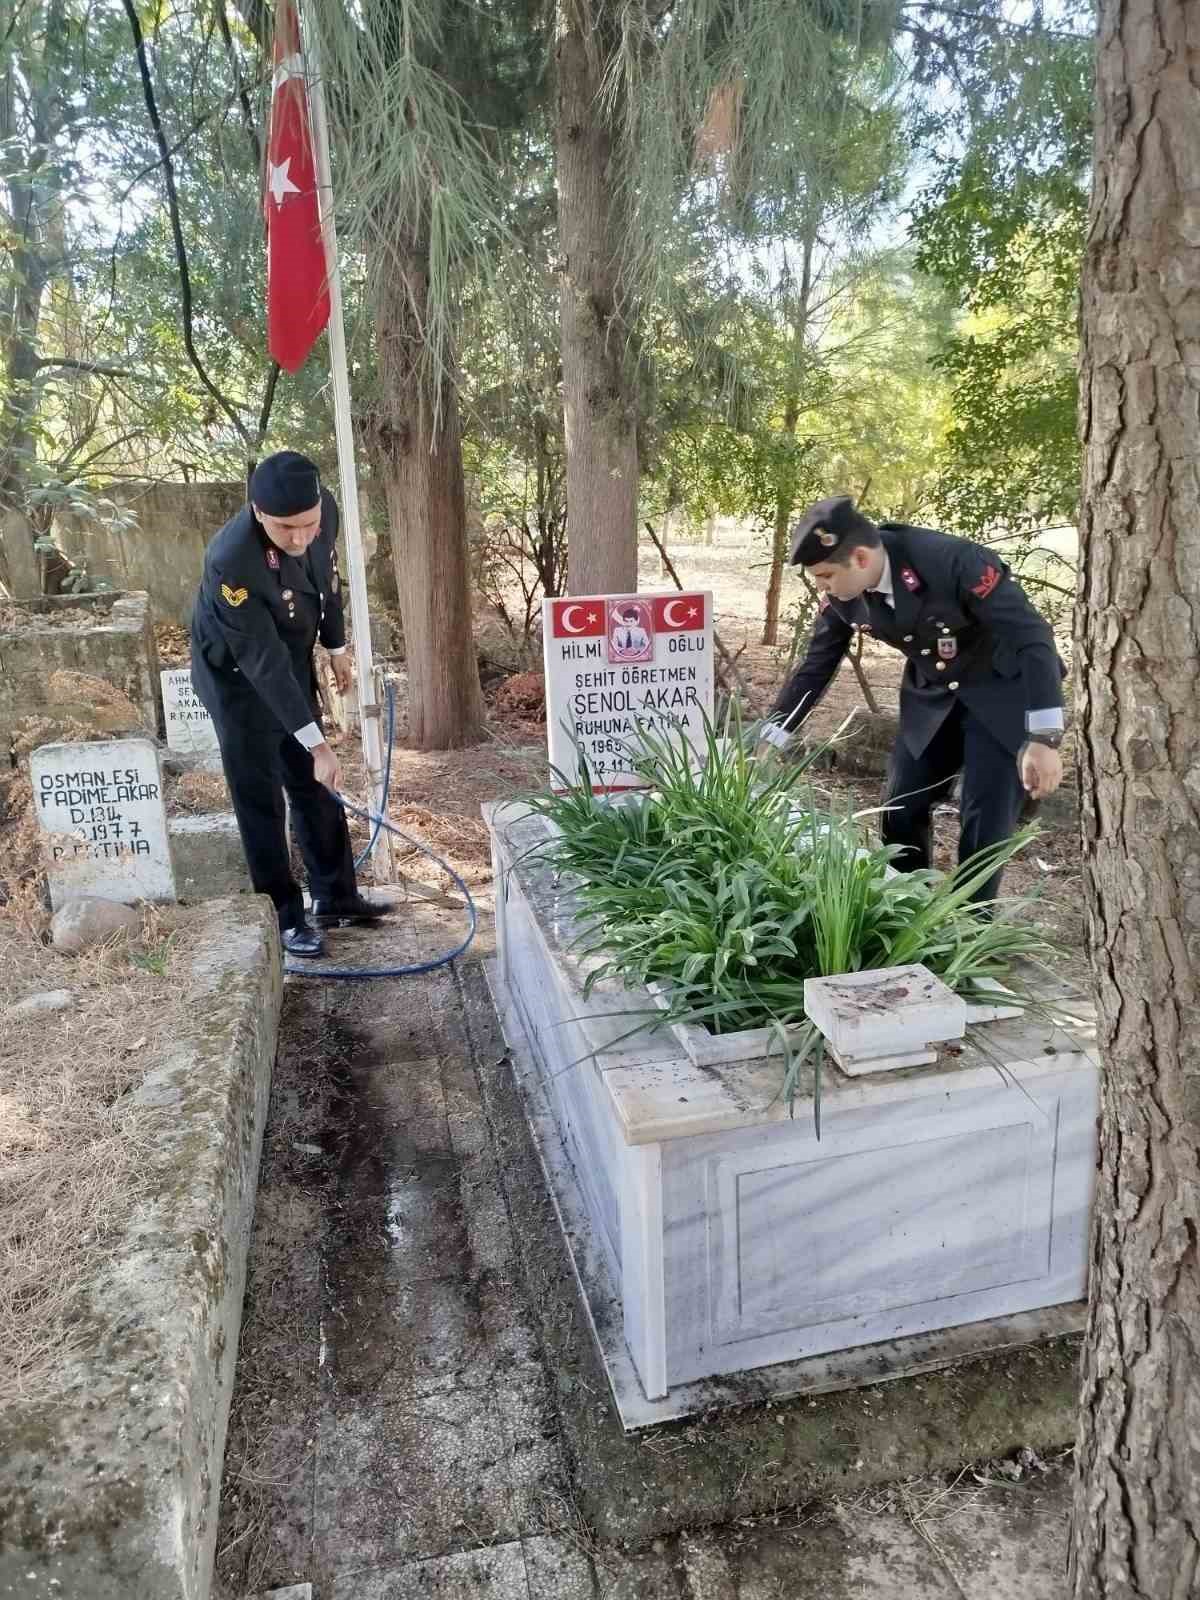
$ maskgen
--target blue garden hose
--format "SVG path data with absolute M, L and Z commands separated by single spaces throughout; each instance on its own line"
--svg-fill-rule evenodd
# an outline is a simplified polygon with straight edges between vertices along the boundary
M 451 963 L 468 949 L 477 932 L 478 912 L 469 890 L 462 877 L 431 849 L 389 821 L 384 814 L 389 790 L 394 734 L 394 693 L 388 683 L 388 736 L 381 812 L 377 814 L 356 805 L 339 792 L 335 796 L 346 811 L 373 824 L 373 831 L 367 845 L 355 863 L 356 869 L 368 858 L 375 846 L 381 830 L 385 830 L 414 847 L 447 873 L 464 896 L 469 928 L 464 939 L 450 951 L 421 962 L 394 966 L 353 968 L 316 965 L 311 962 L 285 962 L 285 971 L 289 976 L 357 981 L 424 974 Z

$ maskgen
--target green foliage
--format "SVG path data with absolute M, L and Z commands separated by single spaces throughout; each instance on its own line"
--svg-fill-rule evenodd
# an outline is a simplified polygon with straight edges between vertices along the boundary
M 1009 982 L 1017 958 L 1050 953 L 1046 936 L 1030 921 L 988 916 L 969 901 L 982 883 L 1030 842 L 1027 829 L 947 877 L 931 870 L 897 875 L 888 870 L 894 851 L 871 840 L 860 816 L 824 803 L 807 776 L 820 751 L 794 764 L 762 764 L 751 756 L 734 723 L 721 738 L 711 726 L 701 767 L 682 735 L 644 731 L 635 765 L 650 791 L 612 803 L 591 793 L 591 778 L 582 761 L 578 783 L 561 794 L 533 796 L 529 803 L 556 826 L 543 854 L 575 885 L 581 906 L 580 950 L 597 960 L 591 982 L 610 976 L 631 987 L 667 985 L 670 1020 L 695 1022 L 717 1033 L 770 1026 L 786 1048 L 788 1094 L 816 1043 L 804 1020 L 803 985 L 805 978 L 920 962 L 965 996 L 994 981 Z
M 1079 30 L 1038 28 L 985 41 L 976 56 L 959 124 L 941 129 L 950 149 L 915 209 L 913 228 L 919 266 L 947 286 L 965 319 L 933 364 L 950 383 L 952 419 L 933 502 L 937 514 L 956 531 L 979 538 L 1001 531 L 1026 540 L 1040 527 L 1074 523 L 1078 502 L 1076 327 L 1079 268 L 1086 217 L 1091 125 L 1090 17 Z

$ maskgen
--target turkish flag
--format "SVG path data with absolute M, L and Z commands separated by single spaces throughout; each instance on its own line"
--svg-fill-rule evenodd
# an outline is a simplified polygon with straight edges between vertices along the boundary
M 264 200 L 267 234 L 267 302 L 268 348 L 273 358 L 290 374 L 298 370 L 330 318 L 326 255 L 320 227 L 314 156 L 298 21 L 292 0 L 277 0 L 274 48 L 274 74 Z
M 552 637 L 557 638 L 584 637 L 601 637 L 605 631 L 605 605 L 603 600 L 577 599 L 554 601 L 552 609 Z
M 671 632 L 690 630 L 702 630 L 705 625 L 705 594 L 682 593 L 677 595 L 654 597 L 654 618 L 656 631 Z

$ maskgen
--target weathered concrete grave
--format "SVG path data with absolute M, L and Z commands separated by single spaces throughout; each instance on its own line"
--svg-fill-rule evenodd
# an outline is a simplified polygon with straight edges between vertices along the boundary
M 166 669 L 161 672 L 162 697 L 167 744 L 171 751 L 189 755 L 203 755 L 219 753 L 219 746 L 215 726 L 209 713 L 195 692 L 189 667 L 174 669 Z
M 577 952 L 577 897 L 532 850 L 548 837 L 548 823 L 521 806 L 484 807 L 492 837 L 497 889 L 496 999 L 534 1130 L 622 1419 L 633 1428 L 712 1406 L 725 1378 L 735 1404 L 739 1378 L 752 1373 L 759 1391 L 781 1395 L 870 1383 L 1073 1330 L 1084 1321 L 1099 1082 L 1086 1017 L 1069 1031 L 1039 1018 L 990 1022 L 942 1051 L 931 1048 L 965 1025 L 959 1002 L 923 1019 L 898 1016 L 895 1040 L 824 1017 L 850 1053 L 852 1071 L 823 1067 L 821 1138 L 813 1128 L 813 1069 L 801 1075 L 794 1118 L 782 1098 L 782 1059 L 753 1034 L 723 1036 L 719 1059 L 697 1060 L 670 1028 L 652 1027 L 656 998 L 602 979 L 584 996 L 589 967 Z M 918 994 L 929 973 L 916 968 L 899 988 Z M 895 1067 L 890 1058 L 919 1055 L 924 1063 Z
M 147 594 L 105 593 L 6 602 L 0 626 L 0 743 L 6 744 L 18 722 L 29 716 L 45 716 L 115 734 L 158 730 L 158 658 Z M 111 696 L 96 693 L 91 678 L 111 684 L 118 694 Z
M 56 909 L 72 896 L 93 895 L 132 904 L 142 900 L 169 902 L 175 899 L 159 753 L 150 739 L 129 739 L 120 741 L 46 745 L 31 754 L 30 769 L 36 813 L 44 833 L 51 904 Z

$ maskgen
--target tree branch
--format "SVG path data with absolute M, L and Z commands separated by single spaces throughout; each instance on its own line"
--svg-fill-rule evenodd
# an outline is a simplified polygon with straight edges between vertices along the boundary
M 119 367 L 103 361 L 91 361 L 69 358 L 47 357 L 35 357 L 34 364 L 39 371 L 58 369 L 116 377 L 134 378 L 140 375 L 130 369 Z
M 230 419 L 246 447 L 252 447 L 252 440 L 238 412 L 211 379 L 201 361 L 194 343 L 191 287 L 185 243 L 183 237 L 173 163 L 162 126 L 150 73 L 141 24 L 132 0 L 122 0 L 133 38 L 147 111 L 160 153 L 175 252 L 179 271 L 184 344 L 189 360 L 206 390 Z

